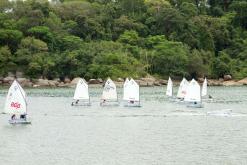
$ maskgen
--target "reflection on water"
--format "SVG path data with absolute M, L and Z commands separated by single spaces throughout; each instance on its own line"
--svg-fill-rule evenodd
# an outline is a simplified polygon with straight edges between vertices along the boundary
M 247 164 L 247 87 L 209 87 L 208 92 L 213 96 L 213 100 L 208 100 L 204 102 L 205 108 L 199 109 L 188 108 L 183 105 L 168 101 L 165 95 L 165 87 L 151 87 L 149 88 L 141 88 L 141 108 L 129 108 L 121 106 L 117 107 L 99 107 L 99 101 L 102 90 L 101 88 L 90 88 L 90 93 L 92 102 L 92 106 L 88 107 L 71 107 L 70 105 L 73 94 L 73 89 L 68 88 L 62 89 L 27 89 L 29 114 L 32 119 L 32 125 L 13 126 L 8 124 L 9 115 L 0 114 L 0 164 L 9 165 L 17 165 L 22 164 L 27 165 L 40 164 L 44 165 L 53 164 L 66 165 L 70 164 L 107 165 L 124 165 L 128 164 L 141 165 L 156 165 L 173 164 L 184 165 L 201 164 L 225 164 L 230 165 L 243 164 Z M 7 90 L 0 90 L 0 105 L 2 110 L 4 106 L 4 102 Z M 122 89 L 118 89 L 119 99 L 122 95 Z

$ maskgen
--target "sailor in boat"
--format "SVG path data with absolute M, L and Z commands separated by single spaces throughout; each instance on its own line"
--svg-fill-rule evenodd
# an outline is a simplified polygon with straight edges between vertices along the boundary
M 75 104 L 78 104 L 79 102 L 79 100 L 77 100 L 76 99 Z M 71 105 L 72 105 L 73 107 L 74 103 L 73 101 Z
M 103 99 L 100 104 L 100 105 L 104 105 L 102 104 L 106 103 L 106 99 Z
M 26 120 L 26 114 L 21 114 L 20 117 L 20 119 L 25 120 Z
M 11 116 L 11 120 L 15 120 L 16 119 L 16 115 L 14 114 Z
M 134 104 L 134 101 L 132 100 L 130 100 L 129 103 Z

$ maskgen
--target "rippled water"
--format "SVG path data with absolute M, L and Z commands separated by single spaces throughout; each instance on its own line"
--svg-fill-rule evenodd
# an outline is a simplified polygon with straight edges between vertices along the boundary
M 214 98 L 214 100 L 204 102 L 205 108 L 199 109 L 193 109 L 170 101 L 165 97 L 165 87 L 141 88 L 141 94 L 142 108 L 127 108 L 122 106 L 116 107 L 99 107 L 99 98 L 103 89 L 94 87 L 90 91 L 92 103 L 92 107 L 72 107 L 70 106 L 73 89 L 27 89 L 29 114 L 32 119 L 32 125 L 25 125 L 13 126 L 8 124 L 9 115 L 0 114 L 0 165 L 48 165 L 52 164 L 67 165 L 160 165 L 168 164 L 187 165 L 196 165 L 201 164 L 209 165 L 213 164 L 234 165 L 247 164 L 247 86 L 243 87 L 209 87 L 209 92 Z M 3 109 L 7 90 L 3 88 L 0 92 L 0 107 Z M 122 96 L 121 89 L 119 89 L 119 98 Z

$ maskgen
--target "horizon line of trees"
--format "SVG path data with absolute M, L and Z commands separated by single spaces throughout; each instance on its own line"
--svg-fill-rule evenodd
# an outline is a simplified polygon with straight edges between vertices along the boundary
M 183 77 L 194 78 L 202 77 L 219 78 L 229 73 L 235 79 L 247 78 L 247 2 L 243 0 L 53 0 L 49 2 L 45 0 L 19 0 L 13 1 L 1 0 L 0 9 L 0 76 L 4 76 L 9 72 L 22 71 L 27 77 L 34 78 L 43 77 L 48 79 L 69 77 L 102 78 L 111 77 L 115 79 L 119 77 L 129 77 L 138 78 L 150 74 L 162 78 L 170 76 L 177 78 Z

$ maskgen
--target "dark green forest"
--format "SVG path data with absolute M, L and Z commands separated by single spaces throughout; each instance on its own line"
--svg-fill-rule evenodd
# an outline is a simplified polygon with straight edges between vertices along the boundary
M 50 2 L 43 0 L 35 0 L 17 1 L 0 0 L 0 76 L 6 76 L 8 72 L 23 72 L 26 77 L 35 78 L 41 77 L 51 79 L 68 77 L 103 78 L 110 76 L 114 79 L 120 77 L 131 77 L 136 78 L 143 77 L 148 74 L 163 78 L 170 76 L 177 78 L 184 76 L 196 78 L 200 77 L 219 78 L 229 73 L 235 79 L 240 79 L 247 76 L 247 0 L 241 0 L 59 0 L 54 0 Z

